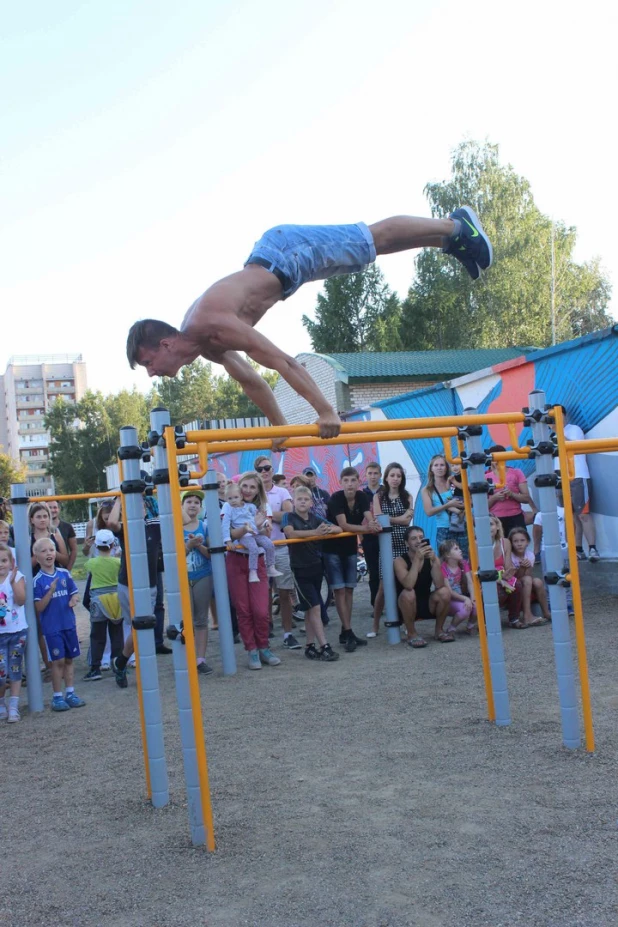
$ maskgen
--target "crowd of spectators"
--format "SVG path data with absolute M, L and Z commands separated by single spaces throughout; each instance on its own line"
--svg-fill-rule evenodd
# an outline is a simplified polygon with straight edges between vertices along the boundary
M 336 662 L 340 655 L 325 638 L 331 606 L 339 619 L 339 647 L 351 654 L 380 633 L 384 599 L 378 537 L 385 526 L 390 529 L 401 637 L 413 650 L 427 647 L 428 639 L 416 625 L 422 620 L 434 621 L 434 639 L 441 643 L 454 643 L 458 633 L 473 634 L 477 631 L 477 609 L 468 556 L 468 538 L 460 473 L 439 453 L 431 458 L 419 499 L 426 516 L 435 520 L 435 546 L 414 523 L 414 507 L 402 465 L 391 461 L 383 472 L 376 460 L 366 463 L 364 486 L 355 467 L 345 466 L 333 495 L 320 485 L 313 466 L 292 477 L 275 472 L 270 456 L 258 455 L 252 469 L 230 479 L 218 471 L 218 497 L 226 554 L 226 568 L 235 643 L 243 644 L 251 671 L 281 663 L 277 650 L 302 651 L 312 661 Z M 52 709 L 60 712 L 85 705 L 74 688 L 74 661 L 80 652 L 73 609 L 80 598 L 71 573 L 79 550 L 74 528 L 61 518 L 60 503 L 39 501 L 29 505 L 30 549 L 43 679 L 52 683 Z M 534 571 L 536 562 L 545 562 L 541 515 L 535 508 L 524 473 L 516 466 L 493 464 L 488 471 L 490 520 L 499 604 L 505 609 L 510 628 L 520 630 L 539 626 L 551 620 L 545 583 Z M 88 524 L 82 548 L 87 578 L 83 599 L 92 619 L 85 682 L 99 681 L 110 668 L 120 688 L 128 686 L 127 669 L 134 663 L 128 566 L 126 561 L 120 499 L 105 498 Z M 0 526 L 0 720 L 18 721 L 26 633 L 24 578 L 16 562 L 9 505 L 2 499 Z M 184 552 L 188 572 L 198 674 L 210 675 L 213 670 L 206 660 L 209 634 L 218 630 L 207 522 L 203 513 L 204 491 L 196 484 L 183 490 Z M 150 488 L 143 497 L 151 605 L 156 618 L 155 641 L 158 655 L 172 653 L 164 642 L 164 607 L 160 524 L 156 497 Z M 576 460 L 572 494 L 578 529 L 577 555 L 599 560 L 589 508 L 589 481 L 584 462 Z M 359 555 L 366 559 L 373 616 L 372 629 L 364 636 L 356 635 L 352 623 Z M 281 625 L 280 649 L 275 643 L 274 615 L 278 613 Z M 558 508 L 566 569 L 564 511 Z M 583 554 L 582 539 L 587 538 L 588 554 Z

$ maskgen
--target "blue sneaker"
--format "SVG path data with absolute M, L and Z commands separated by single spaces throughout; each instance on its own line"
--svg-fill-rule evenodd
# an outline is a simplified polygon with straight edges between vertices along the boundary
M 70 708 L 76 708 L 85 706 L 86 702 L 82 699 L 74 692 L 66 694 L 64 699 Z
M 250 670 L 261 670 L 261 666 L 260 657 L 258 650 L 252 650 L 248 652 L 248 666 Z
M 51 710 L 59 712 L 64 711 L 70 710 L 70 706 L 63 696 L 53 696 L 51 704 Z
M 493 249 L 476 213 L 469 207 L 457 208 L 448 218 L 459 220 L 461 227 L 460 233 L 450 239 L 448 245 L 443 249 L 444 253 L 449 254 L 458 260 L 465 268 L 474 280 L 478 279 L 481 273 L 492 265 L 493 257 Z
M 259 658 L 262 664 L 272 666 L 280 665 L 281 661 L 269 648 L 259 650 Z
M 112 671 L 114 672 L 116 684 L 121 688 L 128 688 L 127 673 L 126 667 L 121 670 L 117 666 L 116 658 L 113 658 L 111 662 Z

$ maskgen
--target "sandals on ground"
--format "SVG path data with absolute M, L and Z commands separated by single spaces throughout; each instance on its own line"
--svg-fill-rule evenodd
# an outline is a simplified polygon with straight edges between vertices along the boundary
M 455 642 L 455 638 L 453 634 L 443 631 L 436 636 L 437 640 L 442 643 Z
M 513 629 L 526 629 L 527 625 L 523 623 L 520 619 L 509 620 L 509 626 Z
M 408 640 L 408 646 L 414 649 L 421 649 L 427 646 L 427 641 L 421 637 L 417 636 Z

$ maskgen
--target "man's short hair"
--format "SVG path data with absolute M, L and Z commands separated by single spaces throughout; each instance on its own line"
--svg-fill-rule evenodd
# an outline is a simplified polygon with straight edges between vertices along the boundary
M 303 485 L 297 485 L 294 487 L 293 494 L 295 500 L 298 495 L 307 495 L 313 499 L 313 495 L 311 491 L 310 487 Z
M 272 461 L 270 456 L 266 455 L 258 455 L 254 460 L 253 464 L 254 470 L 262 461 L 266 461 L 267 463 L 272 465 Z
M 357 469 L 351 466 L 343 468 L 340 473 L 340 480 L 347 476 L 355 476 L 360 479 L 359 474 Z
M 138 362 L 138 354 L 141 348 L 157 348 L 163 338 L 175 336 L 179 334 L 177 329 L 165 322 L 152 319 L 144 319 L 133 324 L 128 333 L 126 349 L 127 357 L 130 367 L 134 370 Z
M 379 463 L 375 461 L 370 461 L 366 464 L 365 468 L 365 472 L 370 469 L 376 469 L 381 472 L 381 467 Z
M 494 445 L 489 448 L 489 454 L 505 452 L 505 447 L 501 445 L 497 444 L 495 445 Z

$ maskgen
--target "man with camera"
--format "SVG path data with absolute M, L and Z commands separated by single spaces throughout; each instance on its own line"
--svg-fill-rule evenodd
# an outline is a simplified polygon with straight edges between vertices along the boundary
M 455 641 L 454 636 L 443 629 L 451 598 L 451 591 L 443 575 L 439 559 L 431 547 L 429 540 L 423 536 L 423 529 L 410 525 L 405 534 L 408 551 L 404 556 L 395 558 L 394 566 L 398 595 L 398 604 L 407 633 L 407 644 L 414 649 L 421 649 L 427 645 L 427 641 L 418 634 L 415 625 L 416 620 L 435 619 L 435 639 L 443 643 Z

